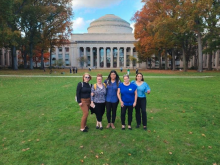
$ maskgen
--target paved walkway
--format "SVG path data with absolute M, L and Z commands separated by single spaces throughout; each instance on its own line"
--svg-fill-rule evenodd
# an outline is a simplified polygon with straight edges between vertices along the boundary
M 60 78 L 64 77 L 68 78 L 81 77 L 83 76 L 61 76 L 45 75 L 0 75 L 0 77 L 25 77 L 23 78 L 28 77 L 26 78 L 30 77 L 43 78 Z M 191 79 L 194 78 L 192 79 L 199 78 L 210 78 L 215 76 L 144 76 L 144 78 L 187 78 Z M 129 77 L 133 78 L 136 76 L 131 76 Z M 108 75 L 104 76 L 102 77 L 108 77 L 106 76 Z

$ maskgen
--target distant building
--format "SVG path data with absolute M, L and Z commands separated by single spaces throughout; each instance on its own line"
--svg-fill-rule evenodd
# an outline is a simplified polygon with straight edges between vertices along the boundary
M 52 66 L 59 67 L 76 67 L 80 68 L 84 67 L 97 68 L 136 68 L 153 68 L 159 68 L 159 59 L 155 57 L 147 62 L 137 63 L 138 59 L 138 55 L 135 49 L 134 44 L 136 41 L 132 32 L 133 29 L 131 28 L 129 23 L 119 17 L 112 14 L 108 14 L 92 22 L 88 28 L 88 33 L 78 34 L 71 34 L 70 44 L 59 47 L 56 47 L 51 56 L 52 58 Z M 0 67 L 9 67 L 12 65 L 10 51 L 2 48 L 0 51 Z M 212 55 L 212 68 L 220 70 L 220 51 L 218 51 Z M 178 56 L 175 59 L 175 64 L 176 68 L 183 68 L 182 58 Z M 203 67 L 204 69 L 208 67 L 208 55 L 203 55 Z M 188 68 L 195 66 L 196 61 L 194 55 L 188 63 Z M 162 66 L 166 65 L 165 64 L 165 58 L 161 56 Z M 169 58 L 167 61 L 168 68 L 171 68 L 171 61 Z M 19 58 L 18 63 L 21 64 L 23 62 L 21 58 Z M 49 62 L 46 62 L 44 66 L 49 67 Z M 131 58 L 136 59 L 131 62 Z M 37 63 L 38 67 L 40 66 L 40 63 Z M 36 63 L 34 63 L 34 67 L 36 67 Z M 19 52 L 16 54 L 20 54 Z

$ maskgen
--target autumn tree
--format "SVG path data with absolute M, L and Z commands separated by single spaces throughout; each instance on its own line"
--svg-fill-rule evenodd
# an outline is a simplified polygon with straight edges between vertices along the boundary
M 30 69 L 33 69 L 33 51 L 35 48 L 35 46 L 41 44 L 42 46 L 42 52 L 49 47 L 51 48 L 51 45 L 55 45 L 63 41 L 63 38 L 66 38 L 66 35 L 67 31 L 69 35 L 69 33 L 71 28 L 70 27 L 71 23 L 72 9 L 69 4 L 72 1 L 68 0 L 59 1 L 55 0 L 45 0 L 43 1 L 29 0 L 27 5 L 25 7 L 21 17 L 21 23 L 22 31 L 25 32 L 25 37 L 27 37 L 29 42 L 28 42 L 30 61 Z

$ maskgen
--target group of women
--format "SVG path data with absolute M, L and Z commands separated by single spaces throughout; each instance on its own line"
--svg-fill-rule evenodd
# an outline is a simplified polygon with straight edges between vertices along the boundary
M 106 108 L 107 119 L 108 123 L 106 128 L 110 128 L 115 129 L 115 123 L 117 107 L 119 102 L 121 106 L 121 116 L 122 130 L 125 130 L 125 121 L 126 111 L 128 111 L 128 129 L 132 130 L 131 124 L 132 120 L 133 108 L 135 108 L 136 112 L 136 120 L 137 124 L 136 128 L 139 128 L 141 124 L 142 119 L 143 130 L 147 130 L 147 121 L 146 104 L 147 106 L 146 93 L 150 95 L 150 88 L 144 80 L 143 76 L 140 72 L 136 74 L 136 80 L 130 82 L 129 75 L 123 75 L 123 82 L 121 82 L 119 77 L 116 71 L 112 70 L 105 81 L 103 83 L 103 78 L 102 74 L 98 74 L 96 78 L 97 82 L 90 86 L 89 82 L 92 78 L 90 74 L 86 73 L 83 76 L 83 82 L 79 82 L 77 88 L 77 101 L 83 113 L 81 123 L 81 127 L 80 131 L 84 132 L 88 132 L 88 126 L 86 125 L 87 119 L 89 112 L 90 107 L 94 108 L 94 111 L 96 115 L 96 129 L 103 130 L 102 119 Z

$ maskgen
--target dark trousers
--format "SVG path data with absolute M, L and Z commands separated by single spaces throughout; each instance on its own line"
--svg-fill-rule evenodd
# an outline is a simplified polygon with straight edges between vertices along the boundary
M 137 99 L 137 103 L 135 108 L 136 112 L 136 117 L 137 125 L 141 125 L 141 119 L 142 117 L 142 122 L 143 126 L 147 126 L 147 116 L 146 107 L 147 103 L 146 98 L 142 98 L 138 97 Z
M 125 104 L 122 108 L 121 106 L 121 119 L 122 125 L 125 125 L 125 121 L 126 111 L 128 108 L 128 125 L 131 125 L 132 120 L 133 106 L 134 105 L 130 106 L 125 106 Z
M 118 102 L 114 103 L 108 102 L 106 102 L 106 107 L 107 115 L 106 113 L 107 117 L 108 123 L 114 123 L 115 121 L 116 116 L 116 112 L 118 104 Z
M 95 110 L 96 117 L 98 122 L 102 122 L 102 117 L 105 111 L 105 103 L 94 103 L 95 105 L 94 112 Z

